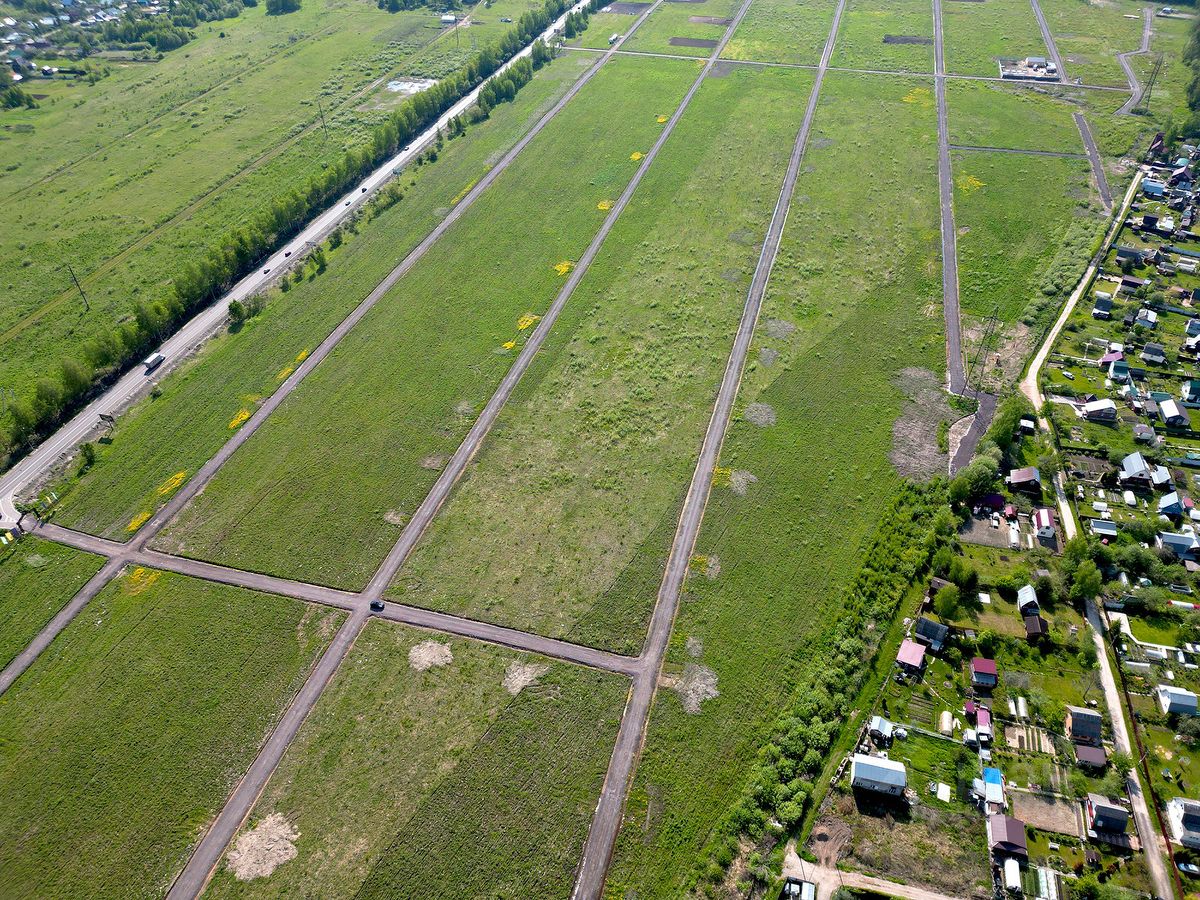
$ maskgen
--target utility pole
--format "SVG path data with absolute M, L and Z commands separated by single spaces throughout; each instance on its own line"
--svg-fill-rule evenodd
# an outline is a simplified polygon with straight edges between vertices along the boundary
M 323 112 L 323 107 L 320 99 L 318 96 L 318 106 L 321 122 L 326 140 L 328 140 L 328 130 L 325 118 Z
M 1163 55 L 1160 51 L 1157 55 L 1147 83 L 1146 91 L 1139 106 L 1148 111 L 1154 87 L 1159 76 L 1163 59 Z
M 90 312 L 90 305 L 78 279 L 77 278 L 69 261 L 65 263 L 65 265 L 75 286 L 79 292 L 84 304 L 85 312 Z

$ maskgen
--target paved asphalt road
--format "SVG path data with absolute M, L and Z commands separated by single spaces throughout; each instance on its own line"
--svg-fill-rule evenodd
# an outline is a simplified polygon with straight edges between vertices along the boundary
M 635 765 L 642 747 L 658 678 L 674 622 L 680 593 L 708 497 L 710 486 L 767 285 L 779 247 L 824 78 L 846 0 L 839 0 L 808 103 L 750 286 L 742 316 L 676 532 L 663 581 L 654 610 L 643 658 L 647 667 L 636 680 L 621 723 L 616 744 L 584 850 L 572 900 L 594 900 L 602 895 L 605 878 L 622 819 L 624 806 Z M 746 0 L 713 55 L 718 56 L 750 4 Z
M 1056 66 L 1060 83 L 1067 83 L 1067 73 L 1052 33 L 1048 25 L 1038 0 L 1031 0 L 1031 4 L 1041 32 L 1049 56 Z
M 1086 151 L 1092 167 L 1094 177 L 1106 211 L 1112 213 L 1113 199 L 1101 158 L 1086 117 L 1081 113 L 1075 112 L 1074 119 L 1085 145 Z
M 1136 51 L 1131 51 L 1118 54 L 1118 60 L 1126 76 L 1131 94 L 1130 98 L 1118 109 L 1117 114 L 1131 114 L 1142 100 L 1144 89 L 1140 83 L 1129 61 L 1132 57 L 1149 53 L 1153 22 L 1153 8 L 1147 7 L 1143 9 L 1143 28 L 1140 48 Z
M 408 164 L 455 117 L 462 114 L 474 104 L 482 85 L 466 96 L 440 117 L 434 124 L 399 153 L 387 161 L 310 223 L 295 237 L 241 280 L 222 298 L 199 313 L 157 349 L 167 360 L 154 373 L 146 373 L 140 365 L 129 371 L 111 387 L 0 477 L 0 527 L 13 527 L 20 517 L 15 505 L 16 498 L 54 467 L 63 456 L 72 452 L 96 430 L 100 414 L 115 414 L 176 363 L 184 358 L 223 326 L 227 319 L 229 304 L 235 300 L 242 300 L 266 287 L 284 266 L 303 255 L 308 245 L 319 242 L 348 217 L 356 213 L 375 191 L 391 178 L 396 169 Z M 581 0 L 543 33 L 542 38 L 561 30 L 569 13 L 581 8 L 587 0 Z M 491 77 L 498 77 L 517 59 L 528 56 L 531 51 L 527 46 Z M 581 81 L 586 81 L 593 73 L 589 71 Z
M 949 154 L 948 121 L 945 91 L 945 72 L 942 9 L 942 0 L 934 0 L 935 48 L 935 89 L 938 123 L 938 160 L 941 236 L 943 263 L 943 294 L 949 388 L 952 393 L 962 395 L 966 388 L 961 335 L 956 237 L 953 208 L 952 168 Z

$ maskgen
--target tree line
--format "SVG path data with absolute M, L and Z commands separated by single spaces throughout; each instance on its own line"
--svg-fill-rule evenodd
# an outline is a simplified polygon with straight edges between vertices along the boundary
M 304 227 L 307 221 L 324 210 L 361 179 L 432 125 L 438 117 L 500 68 L 530 42 L 535 42 L 530 57 L 516 61 L 500 78 L 484 86 L 472 116 L 483 119 L 497 104 L 509 101 L 554 54 L 536 37 L 570 6 L 569 0 L 545 0 L 542 8 L 524 12 L 511 29 L 494 44 L 483 48 L 461 70 L 421 93 L 413 95 L 373 129 L 363 145 L 351 149 L 302 186 L 276 198 L 247 223 L 226 233 L 197 261 L 184 263 L 173 277 L 171 290 L 159 300 L 137 302 L 130 319 L 85 342 L 79 356 L 63 360 L 57 372 L 38 379 L 31 398 L 17 400 L 8 407 L 11 421 L 7 442 L 10 452 L 27 446 L 84 403 L 96 386 L 114 377 L 168 337 L 181 323 L 216 298 Z M 591 0 L 590 9 L 597 9 L 605 0 Z M 460 120 L 451 128 L 463 129 Z

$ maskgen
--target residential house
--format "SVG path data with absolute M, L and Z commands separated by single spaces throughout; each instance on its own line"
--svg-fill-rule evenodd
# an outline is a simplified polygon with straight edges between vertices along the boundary
M 1151 489 L 1153 481 L 1152 468 L 1141 452 L 1135 452 L 1123 457 L 1118 477 L 1123 486 L 1145 489 Z
M 1036 531 L 1038 538 L 1044 540 L 1054 540 L 1057 536 L 1055 521 L 1055 516 L 1053 510 L 1049 508 L 1043 507 L 1035 510 L 1033 517 L 1033 525 Z
M 973 787 L 976 794 L 984 804 L 985 810 L 989 813 L 1002 813 L 1006 806 L 1005 788 L 1003 775 L 999 769 L 991 767 L 984 767 L 981 778 Z
M 1145 280 L 1131 276 L 1123 276 L 1120 281 L 1118 292 L 1131 295 L 1148 283 Z
M 977 687 L 986 688 L 995 687 L 998 683 L 998 671 L 995 660 L 977 657 L 971 660 L 969 667 L 972 684 Z
M 982 745 L 990 745 L 994 738 L 994 729 L 991 711 L 989 707 L 981 704 L 976 708 L 976 733 L 978 742 Z
M 853 788 L 894 796 L 902 796 L 907 785 L 906 768 L 902 762 L 856 753 L 851 758 L 850 780 Z
M 1186 336 L 1195 336 L 1200 335 L 1200 319 L 1196 318 L 1190 318 L 1186 324 L 1185 329 Z
M 1047 636 L 1050 631 L 1048 622 L 1041 615 L 1023 616 L 1023 623 L 1025 628 L 1027 641 L 1033 643 L 1038 641 Z
M 935 654 L 939 653 L 945 645 L 949 634 L 949 628 L 945 624 L 939 623 L 925 617 L 919 617 L 914 628 L 914 639 L 919 643 L 927 647 L 929 651 Z
M 1091 533 L 1103 539 L 1115 539 L 1118 534 L 1118 528 L 1115 522 L 1110 520 L 1092 519 L 1088 521 Z
M 1001 814 L 988 815 L 987 824 L 987 834 L 990 852 L 997 858 L 1016 857 L 1022 859 L 1028 859 L 1028 853 L 1024 823 L 1020 820 Z
M 1166 189 L 1166 185 L 1162 182 L 1148 179 L 1144 179 L 1141 186 L 1143 194 L 1152 199 L 1161 199 L 1165 197 Z
M 1035 467 L 1025 467 L 1011 470 L 1005 481 L 1013 491 L 1021 491 L 1040 495 L 1042 490 L 1039 470 Z
M 1190 429 L 1190 419 L 1186 411 L 1173 399 L 1163 400 L 1160 406 L 1161 414 L 1164 422 L 1168 429 L 1185 430 Z
M 1125 833 L 1129 818 L 1129 812 L 1122 806 L 1098 794 L 1089 793 L 1086 800 L 1086 809 L 1089 832 Z
M 1067 734 L 1074 743 L 1098 746 L 1102 743 L 1102 717 L 1099 711 L 1085 707 L 1067 706 L 1066 711 L 1065 725 Z
M 1103 746 L 1093 746 L 1081 744 L 1075 744 L 1074 749 L 1077 762 L 1080 766 L 1095 771 L 1103 770 L 1107 764 L 1107 754 Z
M 1181 798 L 1175 798 L 1167 803 L 1167 817 L 1175 842 L 1189 849 L 1200 849 L 1200 801 Z
M 1173 518 L 1178 518 L 1183 516 L 1186 507 L 1191 504 L 1185 504 L 1185 498 L 1181 496 L 1178 491 L 1173 491 L 1160 497 L 1157 504 L 1157 511 L 1159 515 L 1164 515 Z
M 900 646 L 897 658 L 897 662 L 902 671 L 908 674 L 916 676 L 922 672 L 925 661 L 925 647 L 910 639 L 905 639 Z
M 1151 426 L 1140 423 L 1133 425 L 1133 437 L 1136 442 L 1145 443 L 1152 443 L 1155 439 L 1155 434 L 1154 430 Z
M 1135 318 L 1135 326 L 1139 325 L 1145 328 L 1156 328 L 1158 320 L 1158 313 L 1154 310 L 1147 308 L 1141 308 L 1138 312 Z
M 1159 705 L 1164 714 L 1197 715 L 1197 694 L 1185 689 L 1171 685 L 1161 684 L 1156 687 L 1156 693 Z
M 1197 540 L 1193 535 L 1170 533 L 1159 533 L 1156 539 L 1156 546 L 1167 550 L 1179 559 L 1186 560 L 1192 559 L 1196 556 Z
M 872 717 L 869 723 L 868 731 L 871 737 L 884 744 L 891 744 L 894 732 L 894 724 L 886 718 L 877 715 Z
M 1130 368 L 1127 361 L 1124 359 L 1123 354 L 1118 354 L 1119 358 L 1115 359 L 1108 363 L 1107 368 L 1108 375 L 1116 384 L 1126 384 L 1130 379 Z
M 1183 382 L 1181 389 L 1181 401 L 1185 403 L 1196 403 L 1200 402 L 1200 379 L 1188 379 Z
M 1140 358 L 1148 364 L 1157 365 L 1162 365 L 1166 364 L 1167 360 L 1164 347 L 1160 344 L 1154 343 L 1147 343 L 1144 347 L 1140 354 Z
M 1021 615 L 1036 615 L 1040 610 L 1040 608 L 1035 588 L 1031 584 L 1026 584 L 1019 588 L 1017 594 L 1017 601 L 1018 609 Z
M 1083 410 L 1084 417 L 1091 421 L 1112 423 L 1116 422 L 1118 415 L 1116 403 L 1111 399 L 1106 398 L 1084 403 Z
M 1116 256 L 1116 261 L 1119 266 L 1123 268 L 1128 267 L 1136 267 L 1141 265 L 1143 255 L 1141 250 L 1125 245 L 1117 247 Z M 1144 220 L 1143 221 L 1143 227 L 1146 227 Z

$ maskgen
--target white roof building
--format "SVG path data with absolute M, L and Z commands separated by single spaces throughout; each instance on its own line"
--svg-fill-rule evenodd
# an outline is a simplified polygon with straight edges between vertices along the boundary
M 1164 714 L 1170 714 L 1175 713 L 1187 715 L 1196 715 L 1198 710 L 1198 698 L 1196 694 L 1188 690 L 1171 685 L 1161 684 L 1157 686 L 1156 693 L 1159 704 Z
M 894 796 L 902 795 L 907 785 L 906 769 L 903 763 L 888 759 L 860 754 L 855 754 L 851 761 L 851 785 L 856 788 Z

